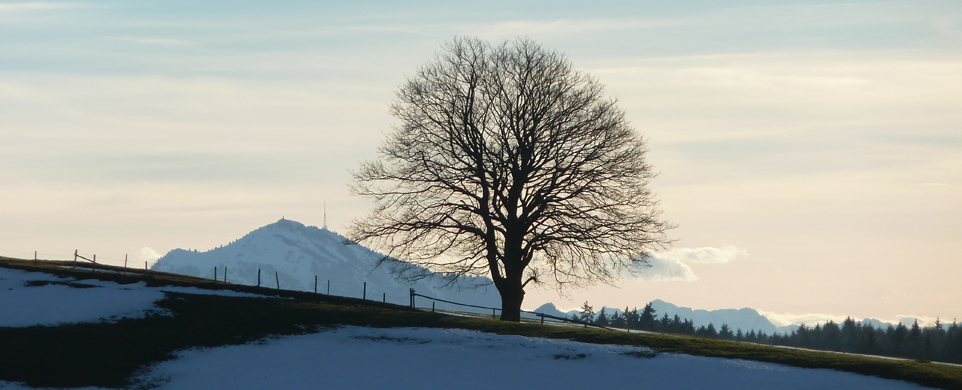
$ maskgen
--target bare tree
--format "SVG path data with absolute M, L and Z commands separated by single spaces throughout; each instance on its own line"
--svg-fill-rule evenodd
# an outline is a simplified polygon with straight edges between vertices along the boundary
M 355 222 L 351 236 L 393 256 L 441 273 L 490 275 L 502 298 L 502 320 L 519 321 L 525 286 L 530 282 L 550 284 L 560 289 L 616 280 L 623 274 L 647 266 L 646 255 L 651 248 L 666 246 L 669 224 L 659 219 L 660 209 L 647 187 L 654 172 L 646 161 L 644 140 L 632 129 L 614 100 L 603 96 L 603 87 L 596 79 L 575 70 L 565 57 L 525 38 L 496 44 L 468 38 L 446 42 L 436 59 L 421 68 L 400 87 L 390 110 L 400 122 L 380 149 L 380 159 L 365 163 L 354 173 L 353 193 L 375 199 L 375 208 L 367 218 Z

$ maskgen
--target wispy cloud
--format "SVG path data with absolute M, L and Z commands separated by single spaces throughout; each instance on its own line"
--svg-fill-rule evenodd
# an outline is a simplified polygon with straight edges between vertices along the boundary
M 680 262 L 689 263 L 716 264 L 728 263 L 739 257 L 747 256 L 747 251 L 731 245 L 727 245 L 720 248 L 710 247 L 686 248 L 676 248 L 668 251 L 658 252 L 654 256 L 666 259 L 675 259 Z
M 19 2 L 15 3 L 0 3 L 0 13 L 22 12 L 27 11 L 34 11 L 58 9 L 62 9 L 74 7 L 77 5 L 59 3 L 43 2 Z
M 469 28 L 470 33 L 488 37 L 492 36 L 503 37 L 508 37 L 530 35 L 563 35 L 635 30 L 666 27 L 680 24 L 676 21 L 664 19 L 618 18 L 594 18 L 592 19 L 567 19 L 545 20 L 518 20 L 504 21 Z
M 149 247 L 143 247 L 140 251 L 140 260 L 153 262 L 163 256 L 157 252 L 153 249 Z
M 638 276 L 640 279 L 648 281 L 677 281 L 692 282 L 700 280 L 688 265 L 681 261 L 675 258 L 669 258 L 654 256 L 648 258 L 651 267 L 640 272 Z
M 653 252 L 649 257 L 651 267 L 639 273 L 641 279 L 649 281 L 681 281 L 692 282 L 700 280 L 688 264 L 722 264 L 731 262 L 740 257 L 749 255 L 746 250 L 731 245 L 727 245 L 719 248 L 713 247 L 683 248 L 677 248 L 666 251 Z
M 145 37 L 123 36 L 113 36 L 108 38 L 112 40 L 117 41 L 139 44 L 147 45 L 170 46 L 187 46 L 194 45 L 194 42 L 177 39 L 157 38 Z

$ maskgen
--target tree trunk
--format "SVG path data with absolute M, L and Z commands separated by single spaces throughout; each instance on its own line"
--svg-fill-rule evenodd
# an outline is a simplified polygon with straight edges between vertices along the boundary
M 525 293 L 519 279 L 517 282 L 510 280 L 498 289 L 502 299 L 502 311 L 500 320 L 507 321 L 520 322 L 521 316 L 521 308 Z

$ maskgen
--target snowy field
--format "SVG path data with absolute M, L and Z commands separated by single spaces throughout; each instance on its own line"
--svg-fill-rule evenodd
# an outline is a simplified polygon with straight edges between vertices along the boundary
M 646 348 L 588 344 L 569 341 L 495 335 L 474 331 L 451 329 L 342 327 L 305 335 L 280 337 L 243 345 L 180 351 L 176 359 L 153 366 L 142 375 L 142 384 L 163 389 L 486 389 L 502 385 L 515 388 L 569 389 L 615 387 L 658 389 L 919 389 L 923 387 L 907 383 L 828 370 L 803 369 L 756 362 L 673 354 L 654 354 Z M 209 293 L 205 290 L 177 288 L 148 288 L 141 283 L 128 285 L 86 280 L 70 286 L 71 280 L 48 275 L 0 268 L 0 327 L 99 321 L 125 317 L 140 317 L 157 308 L 153 305 L 167 291 L 190 293 Z M 18 384 L 0 381 L 1 389 L 29 389 Z
M 164 298 L 166 292 L 213 295 L 262 297 L 258 295 L 228 291 L 178 287 L 147 287 L 145 283 L 122 284 L 96 280 L 77 280 L 57 277 L 51 274 L 8 269 L 0 267 L 0 327 L 21 327 L 39 325 L 51 325 L 86 322 L 108 321 L 123 318 L 141 318 L 151 312 L 160 313 L 154 303 Z
M 148 383 L 160 384 L 162 389 L 301 389 L 316 388 L 351 389 L 489 389 L 505 383 L 509 388 L 578 389 L 598 388 L 703 389 L 920 389 L 917 385 L 827 370 L 802 369 L 756 362 L 667 354 L 652 355 L 646 348 L 588 344 L 569 341 L 493 335 L 474 331 L 447 329 L 346 327 L 316 334 L 278 338 L 265 343 L 182 352 L 178 359 L 157 365 L 148 376 Z

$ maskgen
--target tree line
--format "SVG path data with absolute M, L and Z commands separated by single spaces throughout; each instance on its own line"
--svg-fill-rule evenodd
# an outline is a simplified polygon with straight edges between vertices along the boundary
M 803 325 L 789 333 L 768 334 L 763 332 L 734 330 L 724 323 L 719 328 L 712 324 L 697 326 L 689 319 L 683 319 L 676 315 L 671 317 L 666 313 L 659 316 L 649 302 L 640 312 L 637 308 L 609 314 L 603 309 L 597 314 L 586 301 L 580 313 L 574 314 L 572 319 L 602 326 L 699 336 L 748 342 L 853 353 L 878 355 L 955 363 L 962 363 L 962 326 L 957 321 L 947 324 L 938 319 L 933 326 L 923 327 L 916 321 L 911 327 L 901 324 L 879 328 L 870 324 L 859 322 L 849 317 L 840 324 L 832 321 L 812 327 Z

